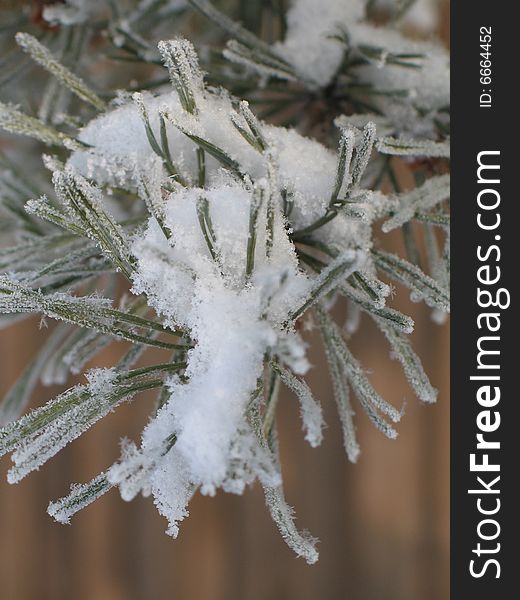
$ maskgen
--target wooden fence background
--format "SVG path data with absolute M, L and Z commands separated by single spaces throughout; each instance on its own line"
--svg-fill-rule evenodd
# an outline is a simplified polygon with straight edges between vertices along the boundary
M 145 399 L 134 401 L 103 420 L 38 472 L 12 488 L 4 481 L 9 460 L 4 458 L 0 466 L 0 597 L 4 600 L 305 600 L 439 600 L 447 598 L 449 489 L 448 328 L 433 325 L 421 307 L 413 306 L 418 331 L 413 340 L 440 395 L 438 404 L 426 407 L 415 400 L 400 372 L 398 364 L 388 359 L 385 341 L 366 323 L 351 345 L 366 367 L 372 368 L 375 386 L 397 405 L 405 398 L 409 399 L 397 441 L 390 441 L 374 430 L 360 410 L 356 419 L 363 452 L 357 465 L 349 465 L 345 459 L 325 367 L 320 352 L 313 352 L 309 382 L 325 405 L 328 427 L 323 445 L 313 450 L 303 442 L 295 399 L 286 394 L 281 401 L 282 452 L 288 499 L 297 509 L 298 523 L 320 538 L 321 561 L 311 567 L 295 558 L 283 543 L 265 511 L 262 495 L 257 487 L 240 497 L 220 493 L 214 498 L 196 496 L 176 542 L 164 535 L 165 521 L 156 512 L 150 498 L 124 503 L 115 490 L 74 518 L 71 526 L 56 525 L 44 512 L 49 500 L 66 494 L 70 482 L 86 481 L 118 457 L 118 439 L 125 434 L 136 439 L 151 404 Z M 42 338 L 37 321 L 31 320 L 1 332 L 0 388 L 3 393 Z M 39 389 L 37 401 L 42 402 L 58 390 Z

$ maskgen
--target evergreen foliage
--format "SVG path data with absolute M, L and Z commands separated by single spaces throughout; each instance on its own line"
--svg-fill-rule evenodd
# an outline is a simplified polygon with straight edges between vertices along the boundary
M 414 3 L 349 0 L 255 0 L 211 2 L 207 0 L 71 0 L 45 6 L 41 14 L 13 8 L 1 22 L 0 127 L 10 133 L 0 147 L 0 325 L 5 328 L 33 312 L 60 322 L 0 405 L 0 451 L 13 457 L 8 479 L 15 483 L 42 465 L 106 414 L 145 391 L 154 390 L 158 400 L 139 444 L 124 441 L 120 460 L 85 484 L 73 486 L 69 495 L 49 505 L 48 513 L 62 523 L 115 486 L 126 501 L 140 493 L 152 496 L 175 537 L 193 493 L 214 494 L 218 488 L 238 494 L 257 479 L 264 488 L 268 510 L 287 544 L 310 564 L 318 560 L 314 537 L 298 531 L 284 496 L 277 440 L 277 402 L 281 383 L 299 400 L 305 439 L 314 447 L 321 443 L 324 426 L 321 406 L 303 378 L 309 367 L 301 331 L 314 325 L 321 333 L 348 459 L 355 463 L 360 452 L 353 419 L 356 401 L 378 430 L 393 439 L 403 413 L 376 391 L 346 341 L 358 329 L 360 310 L 374 320 L 420 401 L 434 402 L 437 395 L 411 345 L 412 319 L 389 305 L 393 281 L 409 289 L 412 300 L 426 302 L 436 317 L 449 310 L 449 79 L 447 52 L 437 43 L 408 39 L 400 29 Z M 37 383 L 64 384 L 70 374 L 80 374 L 106 344 L 125 341 L 123 358 L 111 368 L 86 370 L 86 383 L 73 386 L 48 403 L 26 412 Z M 402 232 L 406 257 L 384 250 L 384 232 Z M 340 296 L 349 302 L 346 329 L 336 324 L 330 311 Z M 141 368 L 137 363 L 151 347 L 165 352 L 163 362 Z M 405 170 L 414 175 L 416 188 L 402 191 L 397 172 Z M 418 240 L 426 240 L 426 261 Z

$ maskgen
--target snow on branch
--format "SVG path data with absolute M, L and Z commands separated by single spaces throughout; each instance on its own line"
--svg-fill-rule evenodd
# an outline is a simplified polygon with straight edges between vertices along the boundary
M 407 40 L 397 18 L 390 27 L 374 24 L 363 0 L 292 0 L 286 14 L 270 14 L 262 28 L 235 22 L 208 0 L 189 0 L 173 27 L 188 23 L 193 42 L 178 33 L 154 46 L 165 18 L 179 13 L 181 3 L 141 2 L 123 17 L 117 0 L 109 5 L 71 1 L 46 8 L 43 15 L 71 35 L 62 51 L 23 31 L 13 40 L 51 75 L 43 94 L 35 90 L 32 61 L 0 76 L 0 83 L 19 78 L 16 86 L 6 86 L 6 103 L 0 103 L 0 127 L 11 133 L 27 136 L 50 147 L 40 170 L 29 161 L 28 146 L 14 143 L 14 157 L 0 156 L 0 327 L 6 327 L 31 313 L 60 321 L 0 405 L 0 455 L 10 453 L 14 463 L 7 477 L 13 484 L 40 467 L 118 406 L 144 392 L 156 394 L 154 407 L 138 442 L 123 440 L 120 459 L 100 474 L 49 505 L 48 513 L 62 524 L 115 486 L 124 500 L 150 495 L 168 523 L 167 533 L 176 537 L 194 493 L 213 495 L 219 490 L 240 494 L 257 480 L 263 487 L 269 513 L 288 546 L 311 565 L 318 559 L 315 538 L 296 527 L 293 511 L 285 499 L 277 444 L 279 392 L 283 385 L 298 398 L 305 440 L 314 448 L 323 440 L 325 398 L 317 399 L 304 378 L 309 368 L 307 331 L 316 323 L 321 335 L 347 459 L 354 464 L 361 452 L 353 416 L 356 401 L 377 429 L 393 440 L 403 413 L 375 389 L 345 336 L 363 327 L 362 312 L 373 319 L 420 401 L 433 402 L 438 396 L 407 336 L 415 328 L 412 318 L 389 305 L 394 292 L 386 278 L 408 287 L 413 300 L 424 300 L 436 320 L 449 309 L 449 177 L 445 174 L 449 156 L 449 77 L 446 52 L 436 43 Z M 32 411 L 25 412 L 38 385 L 65 384 L 70 373 L 79 374 L 110 342 L 128 341 L 126 352 L 114 367 L 87 371 L 85 380 Z M 403 234 L 409 260 L 384 250 L 384 233 L 397 230 Z M 348 303 L 348 331 L 343 331 L 331 315 L 333 305 Z M 421 184 L 400 193 L 397 164 Z M 123 92 L 117 61 L 124 61 L 135 80 Z M 75 72 L 101 74 L 94 92 Z M 146 354 L 146 367 L 135 366 L 149 348 L 161 349 L 164 363 Z M 205 16 L 207 35 L 201 33 L 193 8 Z M 206 44 L 220 41 L 224 60 Z M 424 245 L 413 237 L 424 231 Z M 395 193 L 384 192 L 389 181 Z

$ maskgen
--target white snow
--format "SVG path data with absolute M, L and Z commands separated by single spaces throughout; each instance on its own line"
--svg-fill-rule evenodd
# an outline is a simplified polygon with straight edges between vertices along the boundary
M 90 148 L 74 151 L 64 170 L 53 177 L 58 188 L 64 177 L 75 178 L 94 204 L 105 201 L 84 177 L 99 185 L 120 186 L 146 196 L 151 215 L 126 246 L 134 293 L 143 295 L 168 327 L 185 329 L 194 345 L 188 352 L 185 372 L 168 379 L 168 399 L 143 430 L 140 448 L 132 442 L 124 443 L 121 459 L 106 471 L 107 486 L 117 485 L 125 501 L 139 493 L 152 494 L 159 511 L 169 519 L 168 533 L 175 536 L 195 490 L 214 495 L 219 488 L 238 494 L 256 478 L 262 482 L 279 527 L 299 553 L 312 563 L 316 558 L 313 542 L 296 531 L 283 496 L 278 460 L 258 435 L 259 420 L 251 414 L 251 399 L 262 397 L 266 360 L 275 359 L 282 370 L 281 380 L 299 396 L 305 437 L 313 447 L 321 443 L 323 424 L 322 410 L 301 378 L 309 368 L 304 345 L 293 324 L 302 309 L 321 300 L 352 272 L 361 268 L 368 278 L 375 271 L 370 258 L 372 221 L 382 212 L 383 196 L 363 189 L 363 174 L 371 155 L 376 133 L 374 123 L 343 131 L 351 146 L 342 185 L 337 186 L 338 154 L 292 130 L 257 122 L 244 103 L 238 107 L 224 91 L 206 90 L 192 45 L 182 39 L 159 44 L 176 90 L 155 96 L 149 93 L 138 94 L 91 121 L 78 136 Z M 339 21 L 351 25 L 359 41 L 375 32 L 360 24 L 363 2 L 294 2 L 289 15 L 289 32 L 283 51 L 306 63 L 308 77 L 321 84 L 334 75 L 343 51 L 338 41 L 327 38 Z M 90 372 L 90 397 L 21 444 L 13 455 L 12 482 L 39 466 L 112 408 L 111 370 Z M 346 193 L 357 200 L 347 212 L 338 206 L 339 215 L 312 233 L 315 241 L 328 244 L 335 257 L 318 277 L 302 268 L 288 232 L 306 228 L 328 213 L 332 197 L 336 204 Z M 337 378 L 347 374 L 352 386 L 376 425 L 392 437 L 395 432 L 382 416 L 397 422 L 402 414 L 373 391 L 366 374 L 337 338 Z M 336 390 L 348 456 L 354 461 L 358 454 L 347 387 Z M 199 184 L 199 145 L 189 136 L 197 136 L 206 144 L 204 187 Z M 316 38 L 308 37 L 307 59 L 298 48 L 308 31 L 316 29 Z M 71 429 L 65 427 L 72 415 L 77 425 Z M 288 216 L 283 212 L 287 200 L 292 207 Z M 392 47 L 392 33 L 382 40 Z
M 151 163 L 156 157 L 146 137 L 144 124 L 139 111 L 133 103 L 128 103 L 93 120 L 80 133 L 79 139 L 93 147 L 89 150 L 74 152 L 69 163 L 84 175 L 97 181 L 118 184 L 132 182 L 136 171 L 149 172 Z M 291 217 L 295 219 L 295 226 L 304 227 L 317 218 L 323 213 L 334 183 L 336 160 L 335 154 L 317 142 L 285 128 L 265 125 L 263 130 L 270 147 L 271 160 L 278 166 L 279 185 L 295 195 L 295 209 Z M 197 96 L 198 116 L 194 117 L 183 111 L 175 91 L 154 97 L 148 94 L 142 95 L 156 139 L 160 140 L 159 125 L 159 112 L 164 112 L 189 132 L 204 138 L 224 150 L 254 180 L 267 175 L 268 160 L 245 141 L 232 124 L 230 117 L 233 111 L 230 99 L 224 95 L 209 94 Z M 197 181 L 197 168 L 196 145 L 168 121 L 166 127 L 170 150 L 176 166 L 184 178 L 192 182 Z M 210 183 L 221 179 L 221 170 L 217 161 L 206 153 L 206 172 Z
M 151 490 L 160 511 L 170 520 L 169 532 L 176 536 L 179 522 L 187 515 L 187 503 L 196 488 L 211 495 L 219 488 L 238 493 L 256 477 L 273 489 L 281 484 L 278 469 L 257 439 L 246 416 L 247 407 L 263 375 L 265 355 L 273 354 L 300 376 L 308 369 L 304 343 L 287 325 L 288 317 L 310 298 L 317 285 L 322 296 L 330 287 L 302 271 L 286 229 L 303 229 L 325 214 L 336 180 L 337 154 L 292 130 L 258 123 L 267 149 L 260 151 L 244 139 L 232 122 L 248 127 L 225 93 L 204 91 L 191 50 L 178 41 L 160 46 L 168 61 L 182 63 L 178 73 L 171 76 L 184 98 L 185 111 L 176 92 L 159 95 L 144 94 L 90 122 L 79 135 L 91 148 L 73 153 L 68 166 L 101 183 L 122 184 L 140 189 L 144 182 L 153 197 L 151 202 L 160 215 L 161 225 L 151 216 L 145 230 L 136 235 L 130 249 L 136 260 L 132 292 L 146 294 L 148 302 L 169 326 L 185 328 L 195 343 L 189 353 L 185 377 L 170 380 L 170 398 L 143 431 L 141 449 L 127 447 L 120 462 L 107 473 L 111 482 L 119 485 L 124 498 L 130 498 L 140 490 Z M 339 263 L 348 258 L 349 271 L 362 263 L 371 244 L 370 225 L 341 214 L 315 234 L 337 250 Z M 199 136 L 225 153 L 245 176 L 241 181 L 206 152 L 206 189 L 198 188 L 197 146 L 183 132 Z M 293 387 L 300 397 L 306 437 L 313 446 L 321 442 L 322 412 L 301 380 L 294 379 Z M 147 118 L 156 140 L 160 143 L 160 115 L 164 115 L 168 145 L 174 166 L 188 186 L 172 183 L 147 137 L 143 117 Z M 282 189 L 293 204 L 288 224 L 282 210 Z M 253 213 L 256 242 L 250 266 L 247 261 Z M 177 443 L 164 454 L 164 442 L 174 434 Z
M 293 0 L 287 15 L 287 34 L 284 41 L 274 45 L 274 49 L 305 78 L 321 87 L 327 86 L 337 71 L 342 61 L 344 53 L 344 46 L 332 37 L 340 33 L 340 28 L 345 29 L 348 25 L 353 24 L 363 17 L 366 4 L 361 0 L 319 0 Z
M 360 23 L 350 29 L 349 34 L 353 43 L 360 45 L 366 44 L 381 48 L 385 51 L 392 54 L 422 54 L 422 58 L 408 60 L 421 68 L 407 68 L 386 62 L 369 65 L 360 69 L 362 79 L 373 84 L 377 89 L 390 90 L 404 90 L 408 92 L 408 97 L 413 104 L 426 110 L 436 109 L 449 105 L 450 82 L 449 77 L 449 56 L 447 51 L 438 44 L 431 42 L 406 39 L 399 31 L 380 27 L 364 23 Z
M 146 293 L 152 306 L 170 322 L 187 328 L 197 344 L 189 353 L 186 375 L 189 382 L 175 381 L 171 386 L 171 399 L 148 426 L 143 436 L 143 448 L 152 447 L 172 433 L 177 434 L 177 441 L 170 453 L 188 469 L 191 484 L 201 485 L 203 493 L 213 493 L 218 486 L 229 485 L 231 454 L 237 443 L 238 431 L 243 437 L 248 428 L 244 418 L 246 406 L 262 373 L 264 354 L 276 348 L 279 336 L 286 349 L 287 334 L 281 330 L 282 320 L 300 300 L 309 284 L 307 278 L 299 269 L 294 251 L 286 235 L 280 212 L 276 215 L 271 256 L 266 259 L 265 236 L 259 234 L 255 257 L 255 269 L 250 279 L 246 282 L 245 260 L 249 229 L 249 213 L 254 194 L 236 181 L 204 191 L 195 188 L 172 193 L 166 202 L 165 221 L 172 234 L 169 241 L 152 218 L 144 236 L 136 239 L 133 249 L 138 261 L 133 291 Z M 197 201 L 204 192 L 215 235 L 218 260 L 212 260 L 199 224 L 197 214 Z M 265 214 L 261 214 L 257 226 L 265 228 Z M 286 280 L 286 285 L 276 288 L 272 282 Z
M 380 96 L 371 100 L 393 125 L 394 131 L 409 133 L 419 136 L 431 137 L 434 131 L 433 122 L 439 110 L 449 106 L 450 93 L 449 54 L 441 44 L 435 41 L 412 40 L 401 33 L 402 26 L 411 24 L 426 29 L 431 28 L 436 16 L 429 0 L 421 0 L 393 27 L 378 27 L 365 20 L 365 2 L 358 0 L 293 0 L 287 15 L 287 33 L 284 40 L 273 45 L 273 50 L 290 64 L 301 79 L 311 87 L 325 87 L 332 82 L 340 67 L 347 48 L 345 43 L 336 38 L 346 35 L 347 45 L 355 50 L 367 46 L 380 51 L 380 56 L 367 65 L 356 67 L 353 71 L 361 83 L 371 85 L 378 90 L 405 93 L 398 96 Z M 394 64 L 387 58 L 395 54 L 421 54 L 422 58 L 406 59 L 419 67 L 415 69 Z
M 55 157 L 44 158 L 67 221 L 99 246 L 103 253 L 131 280 L 131 293 L 147 297 L 130 322 L 114 311 L 108 299 L 37 290 L 39 265 L 0 278 L 0 313 L 35 312 L 89 327 L 97 332 L 77 339 L 71 334 L 67 350 L 40 370 L 43 383 L 61 382 L 69 369 L 79 371 L 119 321 L 142 329 L 144 311 L 153 308 L 165 327 L 185 332 L 171 359 L 174 365 L 158 365 L 158 379 L 140 380 L 146 370 L 126 372 L 143 350 L 136 344 L 114 368 L 89 370 L 86 385 L 75 387 L 0 430 L 0 453 L 13 452 L 8 480 L 14 483 L 41 466 L 119 404 L 145 388 L 160 388 L 159 406 L 144 429 L 139 443 L 123 440 L 120 460 L 87 484 L 73 487 L 70 494 L 49 506 L 49 513 L 62 523 L 115 485 L 124 500 L 152 495 L 159 512 L 168 519 L 168 533 L 176 537 L 194 492 L 213 495 L 219 490 L 240 494 L 257 479 L 263 486 L 271 515 L 290 547 L 312 564 L 318 557 L 314 538 L 298 531 L 283 492 L 274 418 L 280 381 L 298 397 L 305 439 L 314 447 L 320 445 L 325 425 L 321 407 L 302 377 L 310 369 L 305 343 L 298 333 L 298 320 L 312 305 L 322 332 L 348 459 L 355 463 L 359 454 L 349 388 L 377 428 L 393 439 L 402 413 L 375 391 L 361 363 L 352 355 L 338 326 L 327 313 L 341 294 L 353 303 L 345 329 L 351 333 L 358 326 L 360 310 L 368 312 L 387 338 L 419 398 L 430 403 L 437 396 L 404 333 L 412 332 L 412 320 L 385 305 L 392 288 L 377 280 L 377 268 L 412 290 L 412 298 L 447 310 L 448 240 L 442 258 L 430 247 L 433 278 L 401 258 L 372 248 L 372 223 L 384 217 L 383 231 L 389 231 L 436 207 L 449 194 L 448 175 L 432 176 L 419 188 L 389 197 L 363 188 L 374 181 L 385 162 L 372 160 L 374 147 L 386 155 L 449 157 L 448 141 L 438 141 L 437 120 L 449 104 L 449 54 L 436 43 L 406 39 L 401 29 L 414 20 L 428 28 L 430 0 L 419 0 L 407 17 L 383 29 L 366 20 L 366 0 L 292 0 L 288 11 L 286 38 L 272 46 L 272 62 L 256 66 L 258 72 L 284 78 L 314 101 L 328 102 L 324 87 L 353 101 L 356 83 L 381 115 L 339 115 L 340 149 L 334 151 L 294 130 L 259 122 L 247 105 L 220 89 L 206 89 L 193 44 L 182 39 L 158 42 L 158 50 L 170 74 L 173 92 L 120 94 L 107 110 L 87 124 L 74 139 L 63 136 L 9 105 L 0 105 L 5 128 L 71 149 L 66 165 Z M 99 1 L 71 0 L 44 7 L 44 19 L 66 26 L 82 24 L 106 9 Z M 26 204 L 27 213 L 55 221 L 61 213 L 43 197 Z M 140 0 L 115 27 L 128 33 L 153 2 Z M 240 49 L 232 39 L 225 52 L 255 69 L 255 50 Z M 79 258 L 92 259 L 90 246 L 65 246 L 66 261 L 75 266 Z M 110 196 L 116 186 L 136 196 L 135 209 L 118 206 Z M 355 67 L 341 70 L 347 52 L 363 61 Z M 184 0 L 168 0 L 159 8 L 164 14 L 184 4 Z M 417 63 L 417 69 L 395 64 L 402 54 L 422 56 L 403 60 Z M 120 223 L 136 214 L 140 222 L 135 228 Z M 163 329 L 157 324 L 151 328 L 156 341 Z M 125 38 L 117 33 L 115 45 Z

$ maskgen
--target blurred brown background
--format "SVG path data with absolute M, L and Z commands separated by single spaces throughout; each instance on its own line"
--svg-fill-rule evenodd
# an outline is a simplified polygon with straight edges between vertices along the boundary
M 325 406 L 328 426 L 323 446 L 313 450 L 303 441 L 296 399 L 288 394 L 281 398 L 281 444 L 288 502 L 296 506 L 299 526 L 307 528 L 320 539 L 320 561 L 309 567 L 286 547 L 264 508 L 262 491 L 255 487 L 240 498 L 219 492 L 215 498 L 196 496 L 190 506 L 190 516 L 183 524 L 177 541 L 163 534 L 167 523 L 157 513 L 151 500 L 141 498 L 126 504 L 114 490 L 75 517 L 69 527 L 56 524 L 44 512 L 49 500 L 65 495 L 71 482 L 85 482 L 119 457 L 118 439 L 125 434 L 136 439 L 151 407 L 149 399 L 141 398 L 116 410 L 39 471 L 12 488 L 4 481 L 9 459 L 2 459 L 0 491 L 0 597 L 4 600 L 308 600 L 440 600 L 448 598 L 449 517 L 448 328 L 434 325 L 420 305 L 405 306 L 418 321 L 414 343 L 440 395 L 437 405 L 420 405 L 407 385 L 397 363 L 388 359 L 386 343 L 366 319 L 350 345 L 372 374 L 375 387 L 397 406 L 406 398 L 408 406 L 396 441 L 388 441 L 374 429 L 359 409 L 356 422 L 363 452 L 357 465 L 347 464 L 318 339 L 311 355 L 314 366 L 307 379 Z M 0 390 L 3 394 L 37 346 L 43 334 L 33 319 L 1 332 Z M 58 390 L 39 389 L 37 403 L 43 402 Z
M 307 379 L 325 408 L 328 427 L 322 447 L 313 450 L 303 441 L 296 399 L 285 393 L 280 402 L 282 460 L 288 501 L 297 509 L 298 525 L 320 538 L 320 561 L 309 567 L 286 547 L 265 509 L 262 492 L 257 486 L 239 497 L 219 492 L 215 498 L 196 496 L 190 506 L 190 516 L 182 525 L 177 541 L 165 536 L 166 521 L 158 515 L 150 498 L 124 503 L 115 490 L 76 516 L 69 527 L 56 524 L 45 513 L 48 501 L 67 494 L 71 482 L 85 482 L 119 457 L 118 441 L 123 435 L 137 439 L 151 407 L 150 399 L 142 398 L 122 407 L 102 421 L 36 473 L 14 487 L 4 482 L 10 459 L 4 458 L 0 464 L 0 600 L 445 600 L 449 596 L 449 328 L 433 324 L 425 307 L 407 302 L 405 291 L 398 289 L 399 308 L 416 318 L 415 346 L 434 385 L 440 390 L 438 404 L 423 406 L 414 397 L 396 362 L 389 360 L 386 342 L 366 318 L 349 345 L 371 373 L 376 388 L 397 407 L 406 398 L 406 410 L 396 442 L 387 440 L 373 428 L 361 410 L 357 411 L 357 427 L 362 453 L 357 465 L 348 464 L 344 453 L 328 376 L 317 337 L 310 356 L 314 366 Z M 5 393 L 45 335 L 35 318 L 0 332 L 0 394 Z M 55 395 L 60 389 L 38 389 L 38 405 Z M 101 363 L 112 364 L 118 347 L 105 351 Z M 448 18 L 444 18 L 443 37 L 448 37 Z M 341 305 L 337 310 L 338 319 L 345 317 Z M 403 253 L 396 238 L 393 249 Z

